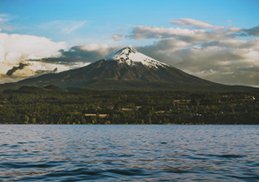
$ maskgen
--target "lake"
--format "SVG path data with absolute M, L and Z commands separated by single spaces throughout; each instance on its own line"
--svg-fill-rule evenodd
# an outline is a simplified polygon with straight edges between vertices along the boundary
M 259 181 L 259 125 L 255 126 L 249 125 L 0 125 L 0 181 L 83 181 L 87 180 L 104 181 Z

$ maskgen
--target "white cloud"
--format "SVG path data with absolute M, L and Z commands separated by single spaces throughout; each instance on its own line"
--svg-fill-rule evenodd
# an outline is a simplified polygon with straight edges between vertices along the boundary
M 131 33 L 128 37 L 135 39 L 140 39 L 159 38 L 166 38 L 178 36 L 185 36 L 192 37 L 196 35 L 206 33 L 206 31 L 204 30 L 194 30 L 178 28 L 169 28 L 159 27 L 143 26 L 134 27 Z
M 151 45 L 138 48 L 139 50 L 148 55 L 190 73 L 203 78 L 221 83 L 230 84 L 253 85 L 259 86 L 259 39 L 253 40 L 239 40 L 235 38 L 210 42 L 206 41 L 198 43 L 196 42 L 189 42 L 185 43 L 181 40 L 171 39 L 160 40 Z
M 43 37 L 36 36 L 30 35 L 12 34 L 0 33 L 0 50 L 1 48 L 0 56 L 0 60 L 3 61 L 17 61 L 15 60 L 22 58 L 20 57 L 25 57 L 29 59 L 37 59 L 50 56 L 54 56 L 59 54 L 59 50 L 67 48 L 66 47 L 66 43 L 64 42 L 54 42 L 47 38 Z
M 144 26 L 138 26 L 133 28 L 130 34 L 125 37 L 137 40 L 146 39 L 159 39 L 174 38 L 181 39 L 185 41 L 193 42 L 196 41 L 207 41 L 218 40 L 222 40 L 226 38 L 234 36 L 236 33 L 241 31 L 242 30 L 234 27 L 225 27 L 214 29 L 191 29 L 179 27 L 169 28 L 164 27 Z
M 143 39 L 152 39 L 156 41 L 153 44 L 145 46 L 139 47 L 140 51 L 166 63 L 184 70 L 190 73 L 206 79 L 222 83 L 230 84 L 253 85 L 259 86 L 259 38 L 257 37 L 258 33 L 258 26 L 248 29 L 244 29 L 236 27 L 231 27 L 217 26 L 197 20 L 191 19 L 176 19 L 171 22 L 177 27 L 166 28 L 168 27 L 137 26 L 133 28 L 130 34 L 127 38 L 138 40 Z M 248 36 L 242 36 L 244 32 Z
M 12 34 L 0 33 L 0 74 L 5 75 L 8 70 L 17 65 L 21 62 L 25 63 L 29 63 L 29 66 L 24 70 L 27 72 L 20 75 L 21 77 L 30 75 L 33 72 L 37 71 L 36 68 L 41 70 L 54 69 L 56 65 L 49 65 L 38 62 L 31 62 L 27 60 L 32 59 L 39 59 L 47 57 L 57 56 L 61 55 L 60 54 L 59 50 L 68 48 L 67 47 L 65 42 L 54 42 L 47 38 L 43 37 L 36 36 L 30 35 Z M 3 82 L 3 80 L 0 81 Z
M 111 50 L 114 49 L 113 47 L 107 44 L 87 44 L 85 45 L 81 45 L 80 48 L 81 50 L 91 52 L 98 52 L 99 54 L 104 56 L 110 53 Z M 96 61 L 95 59 L 94 61 Z
M 110 47 L 108 44 L 84 44 L 86 45 L 82 45 L 79 47 L 83 50 L 92 51 L 94 51 L 102 49 L 106 50 L 106 49 Z

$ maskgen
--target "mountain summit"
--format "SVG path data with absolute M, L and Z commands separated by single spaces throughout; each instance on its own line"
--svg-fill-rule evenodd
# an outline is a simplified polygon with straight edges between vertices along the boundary
M 76 89 L 113 90 L 167 90 L 194 91 L 198 90 L 213 91 L 219 90 L 222 91 L 235 90 L 238 88 L 215 83 L 202 79 L 186 73 L 176 68 L 156 60 L 139 52 L 135 49 L 131 47 L 126 47 L 113 53 L 106 58 L 80 68 L 58 73 L 47 74 L 37 77 L 27 79 L 11 84 L 5 84 L 8 86 L 13 86 L 17 87 L 26 86 L 31 86 L 44 87 L 51 85 L 65 89 L 71 88 Z M 243 89 L 243 87 L 238 87 L 239 91 Z
M 147 66 L 151 68 L 156 68 L 168 66 L 164 63 L 158 61 L 154 59 L 139 52 L 135 49 L 130 46 L 123 48 L 107 57 L 106 60 L 111 61 L 117 61 L 120 63 L 125 63 L 131 66 L 138 65 L 136 64 L 141 64 Z

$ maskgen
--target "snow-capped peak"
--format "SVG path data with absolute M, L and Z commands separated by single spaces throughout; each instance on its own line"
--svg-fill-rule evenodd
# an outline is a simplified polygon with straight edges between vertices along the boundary
M 117 61 L 120 63 L 125 63 L 129 65 L 136 65 L 136 63 L 142 63 L 142 64 L 151 68 L 155 68 L 168 66 L 166 64 L 158 61 L 154 59 L 139 52 L 135 49 L 130 46 L 127 47 L 123 48 L 106 58 L 106 60 L 110 60 Z

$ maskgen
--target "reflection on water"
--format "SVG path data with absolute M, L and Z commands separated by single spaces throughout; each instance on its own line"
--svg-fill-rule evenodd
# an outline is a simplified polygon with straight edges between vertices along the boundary
M 156 181 L 160 180 L 169 181 L 203 181 L 254 181 L 259 180 L 259 126 L 223 126 L 203 125 L 199 126 L 167 125 L 55 125 L 0 125 L 0 181 L 73 181 L 88 180 L 111 181 L 131 180 L 140 181 Z

